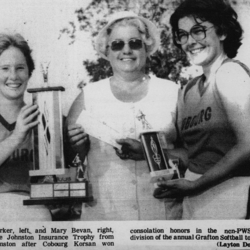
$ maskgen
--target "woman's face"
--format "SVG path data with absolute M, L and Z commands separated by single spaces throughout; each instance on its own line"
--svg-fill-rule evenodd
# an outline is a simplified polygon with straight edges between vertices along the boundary
M 5 50 L 4 50 L 0 56 L 0 96 L 9 99 L 15 99 L 22 98 L 26 89 L 29 78 L 29 72 L 25 56 L 20 49 L 12 46 Z
M 115 26 L 112 31 L 109 38 L 108 43 L 109 46 L 108 51 L 108 58 L 113 70 L 114 74 L 134 73 L 140 72 L 144 69 L 146 62 L 147 55 L 143 41 L 141 40 L 141 36 L 137 28 L 133 26 Z M 131 48 L 128 42 L 132 39 L 138 39 L 142 41 L 142 47 L 138 49 Z M 111 47 L 111 43 L 115 41 L 121 41 L 125 42 L 124 47 L 117 51 L 113 51 Z
M 181 45 L 183 50 L 188 56 L 192 63 L 199 66 L 206 67 L 212 64 L 220 55 L 224 53 L 223 46 L 223 41 L 225 38 L 225 36 L 218 36 L 212 23 L 206 21 L 202 22 L 199 18 L 197 23 L 194 18 L 190 16 L 191 17 L 185 17 L 180 19 L 178 23 L 179 30 L 179 34 L 189 33 L 187 42 Z M 200 26 L 202 26 L 205 30 L 205 38 L 198 41 L 190 35 L 190 31 L 193 31 L 193 33 L 199 34 Z

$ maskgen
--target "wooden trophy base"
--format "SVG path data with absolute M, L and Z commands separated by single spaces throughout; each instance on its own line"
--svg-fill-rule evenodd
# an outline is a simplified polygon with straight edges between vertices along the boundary
M 87 197 L 81 197 L 75 198 L 77 197 L 57 198 L 48 198 L 40 199 L 42 198 L 37 199 L 33 198 L 28 200 L 24 200 L 23 202 L 23 205 L 53 205 L 70 204 L 68 205 L 75 203 L 80 202 L 84 203 L 93 201 L 93 197 L 91 196 Z
M 178 179 L 179 177 L 178 169 L 164 169 L 166 170 L 162 170 L 151 172 L 150 173 L 151 178 L 150 181 L 151 183 L 155 183 L 159 180 L 164 181 L 175 179 Z
M 93 201 L 93 197 L 88 195 L 88 181 L 82 182 L 67 182 L 47 183 L 31 184 L 31 188 L 30 199 L 23 201 L 23 205 L 46 205 L 67 204 L 71 204 L 77 202 L 88 202 Z

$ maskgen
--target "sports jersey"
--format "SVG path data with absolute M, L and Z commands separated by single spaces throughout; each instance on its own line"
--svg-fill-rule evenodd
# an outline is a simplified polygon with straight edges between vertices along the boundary
M 232 126 L 228 118 L 217 88 L 216 81 L 211 81 L 205 89 L 200 88 L 204 80 L 204 75 L 193 79 L 184 89 L 180 91 L 178 103 L 178 128 L 181 138 L 185 145 L 188 151 L 189 163 L 187 172 L 185 174 L 185 179 L 192 181 L 196 180 L 223 158 L 227 153 L 231 149 L 237 144 L 236 135 Z M 196 219 L 200 220 L 205 219 L 246 219 L 249 184 L 249 177 L 243 177 L 249 175 L 249 166 L 239 166 L 240 171 L 238 171 L 234 174 L 239 177 L 228 178 L 228 179 L 198 194 L 191 196 L 186 196 L 183 201 L 183 219 Z M 246 71 L 249 75 L 248 67 L 237 61 L 227 60 L 222 63 L 233 62 L 240 64 Z
M 29 192 L 29 171 L 32 167 L 33 151 L 32 146 L 31 135 L 29 135 L 23 143 L 19 147 L 14 150 L 10 156 L 0 167 L 0 192 L 18 191 L 22 191 Z M 6 126 L 5 121 L 3 117 L 1 117 L 0 124 L 0 141 L 2 141 L 9 137 L 15 127 L 15 123 L 9 126 Z

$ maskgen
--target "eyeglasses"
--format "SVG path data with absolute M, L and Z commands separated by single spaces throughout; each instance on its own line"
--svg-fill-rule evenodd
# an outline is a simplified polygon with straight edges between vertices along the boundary
M 200 41 L 206 38 L 206 32 L 211 28 L 215 26 L 207 27 L 209 28 L 199 25 L 195 25 L 197 26 L 192 27 L 190 31 L 191 32 L 182 31 L 184 30 L 179 30 L 175 35 L 175 40 L 177 44 L 181 44 L 182 45 L 186 43 L 188 41 L 189 35 L 191 35 L 193 39 L 197 40 L 195 41 Z
M 119 51 L 123 49 L 126 43 L 127 44 L 128 44 L 130 48 L 130 49 L 134 50 L 138 50 L 142 48 L 142 40 L 134 38 L 132 39 L 131 39 L 127 42 L 122 41 L 124 40 L 116 40 L 112 42 L 111 43 L 110 47 L 112 51 Z

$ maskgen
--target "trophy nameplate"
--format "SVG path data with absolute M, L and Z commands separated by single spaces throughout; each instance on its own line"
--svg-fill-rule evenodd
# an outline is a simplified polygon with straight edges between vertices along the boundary
M 178 163 L 176 164 L 172 161 L 168 159 L 167 155 L 164 155 L 160 138 L 159 133 L 160 132 L 155 132 L 149 131 L 151 132 L 147 132 L 141 133 L 140 137 L 141 141 L 144 151 L 145 157 L 147 161 L 150 173 L 151 178 L 150 182 L 154 183 L 158 181 L 159 180 L 168 180 L 180 178 L 178 167 Z
M 66 168 L 64 159 L 63 132 L 63 117 L 61 109 L 61 93 L 65 89 L 59 85 L 58 87 L 49 87 L 28 89 L 27 91 L 32 94 L 33 104 L 38 104 L 39 113 L 38 117 L 39 123 L 33 130 L 33 169 L 29 171 L 31 183 L 30 184 L 31 191 L 29 200 L 24 200 L 23 204 L 27 205 L 48 204 L 73 203 L 77 201 L 86 202 L 90 201 L 94 198 L 88 195 L 88 182 L 85 178 L 80 181 L 75 179 L 70 168 Z

